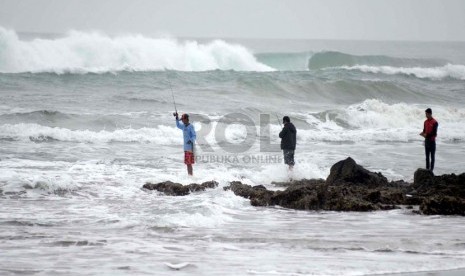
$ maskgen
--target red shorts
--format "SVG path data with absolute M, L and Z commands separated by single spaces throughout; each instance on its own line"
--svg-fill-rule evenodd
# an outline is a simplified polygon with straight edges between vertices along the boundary
M 186 165 L 190 165 L 195 163 L 194 160 L 195 162 L 194 158 L 195 160 L 194 155 L 194 153 L 189 151 L 185 151 L 184 154 L 185 152 L 184 158 L 184 162 Z

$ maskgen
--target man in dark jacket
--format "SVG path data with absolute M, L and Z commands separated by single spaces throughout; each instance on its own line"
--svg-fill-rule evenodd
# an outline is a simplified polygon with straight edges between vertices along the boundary
M 425 110 L 426 119 L 424 123 L 424 127 L 422 132 L 419 134 L 425 138 L 424 144 L 425 148 L 426 162 L 426 169 L 433 171 L 435 163 L 436 139 L 438 127 L 438 123 L 432 116 L 432 111 L 430 107 Z M 431 157 L 431 164 L 430 161 L 430 155 Z
M 281 139 L 281 149 L 283 150 L 284 158 L 284 162 L 289 166 L 289 170 L 292 170 L 295 163 L 294 160 L 294 153 L 296 146 L 296 135 L 297 131 L 294 125 L 290 122 L 290 118 L 288 116 L 284 116 L 283 119 L 283 123 L 284 125 L 282 131 L 278 134 Z

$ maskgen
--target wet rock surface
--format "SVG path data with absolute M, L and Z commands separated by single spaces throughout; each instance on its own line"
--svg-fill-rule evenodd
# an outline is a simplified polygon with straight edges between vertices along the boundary
M 326 182 L 329 185 L 341 185 L 343 186 L 349 184 L 370 188 L 374 188 L 383 186 L 387 186 L 388 182 L 387 178 L 380 173 L 374 173 L 369 171 L 356 163 L 352 158 L 349 157 L 346 159 L 338 162 L 331 167 L 330 171 L 330 175 L 327 177 Z
M 303 210 L 359 211 L 389 210 L 406 206 L 411 209 L 413 205 L 420 205 L 421 213 L 429 215 L 435 214 L 452 215 L 465 215 L 465 173 L 457 176 L 456 174 L 436 176 L 428 170 L 418 169 L 414 176 L 414 184 L 403 181 L 389 181 L 380 173 L 371 172 L 356 163 L 351 157 L 333 164 L 327 180 L 318 179 L 304 180 L 285 183 L 280 182 L 279 187 L 288 187 L 282 191 L 271 191 L 266 189 L 264 185 L 252 186 L 238 182 L 233 182 L 223 189 L 233 191 L 236 195 L 250 199 L 252 206 L 273 206 L 278 205 L 282 207 Z
M 195 183 L 187 185 L 183 185 L 179 183 L 174 183 L 170 181 L 158 183 L 155 184 L 153 183 L 147 183 L 143 185 L 143 188 L 149 190 L 155 190 L 171 196 L 184 196 L 189 194 L 192 192 L 204 191 L 208 188 L 214 188 L 218 186 L 218 183 L 215 181 L 211 181 L 205 182 L 201 184 L 195 184 Z
M 249 199 L 252 206 L 274 206 L 278 205 L 282 207 L 301 210 L 355 211 L 364 211 L 387 210 L 399 208 L 413 209 L 413 205 L 419 206 L 419 212 L 428 215 L 460 215 L 465 216 L 465 172 L 459 175 L 451 174 L 436 176 L 430 171 L 423 169 L 418 169 L 414 174 L 414 182 L 410 183 L 403 181 L 389 181 L 380 172 L 372 172 L 357 164 L 351 157 L 333 164 L 326 180 L 322 179 L 315 179 L 286 182 L 275 182 L 271 184 L 284 190 L 273 191 L 268 189 L 263 185 L 253 186 L 234 181 L 222 189 L 231 191 L 236 195 Z M 205 182 L 201 184 L 194 184 L 184 185 L 168 181 L 159 183 L 146 183 L 142 188 L 150 190 L 155 190 L 171 196 L 184 196 L 194 192 L 204 191 L 208 188 L 216 188 L 219 184 L 214 181 Z
M 418 169 L 414 175 L 414 182 L 411 187 L 412 188 L 411 192 L 417 197 L 422 199 L 420 205 L 420 210 L 423 214 L 434 215 L 465 215 L 465 172 L 459 175 L 453 174 L 447 174 L 436 176 L 430 171 L 423 169 Z

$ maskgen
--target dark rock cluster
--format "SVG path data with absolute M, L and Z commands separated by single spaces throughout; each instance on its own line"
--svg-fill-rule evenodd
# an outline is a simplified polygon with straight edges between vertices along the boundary
M 144 184 L 142 188 L 150 190 L 155 190 L 171 196 L 184 196 L 190 194 L 190 192 L 204 191 L 208 188 L 214 188 L 218 186 L 218 183 L 215 181 L 211 181 L 205 182 L 201 184 L 195 184 L 183 185 L 178 183 L 174 183 L 170 181 L 158 183 L 157 184 L 149 183 Z
M 451 215 L 465 215 L 465 172 L 459 175 L 451 174 L 436 176 L 430 171 L 423 169 L 418 169 L 414 175 L 414 182 L 411 186 L 411 193 L 422 199 L 420 203 L 420 211 L 424 214 L 432 215 L 436 214 Z
M 262 186 L 256 186 L 252 187 L 238 182 L 232 182 L 231 185 L 224 188 L 232 190 L 237 195 L 250 199 L 252 205 L 257 206 L 270 206 L 277 205 L 288 208 L 306 210 L 362 211 L 383 210 L 396 208 L 395 204 L 402 204 L 405 200 L 405 196 L 402 190 L 402 183 L 394 182 L 389 182 L 381 173 L 372 173 L 361 166 L 356 164 L 353 159 L 349 158 L 339 162 L 332 166 L 330 174 L 326 180 L 321 179 L 317 180 L 302 180 L 289 183 L 288 188 L 283 191 L 270 191 Z
M 249 199 L 253 206 L 273 206 L 278 205 L 282 207 L 303 210 L 359 211 L 389 210 L 404 207 L 413 209 L 412 205 L 418 205 L 421 213 L 429 215 L 439 214 L 446 215 L 465 215 L 465 173 L 458 175 L 453 174 L 436 176 L 430 171 L 419 168 L 414 175 L 414 183 L 409 183 L 402 181 L 389 181 L 381 173 L 371 172 L 358 164 L 350 157 L 333 165 L 326 180 L 322 179 L 316 179 L 279 183 L 286 190 L 274 191 L 268 190 L 264 185 L 250 186 L 235 180 L 223 189 L 230 190 L 239 196 Z M 182 196 L 194 192 L 217 187 L 218 183 L 214 181 L 197 184 L 184 185 L 167 181 L 156 184 L 146 183 L 143 188 L 162 192 L 167 195 Z
M 233 191 L 237 195 L 250 199 L 252 206 L 272 206 L 277 205 L 287 208 L 306 210 L 359 211 L 389 210 L 405 206 L 420 205 L 420 211 L 424 214 L 465 215 L 465 173 L 458 176 L 453 174 L 449 175 L 435 176 L 428 170 L 418 169 L 415 173 L 415 180 L 413 184 L 402 181 L 389 181 L 380 173 L 370 172 L 357 163 L 350 157 L 333 165 L 327 180 L 302 180 L 289 183 L 287 188 L 282 191 L 271 191 L 260 185 L 254 187 L 238 182 L 232 182 L 224 189 Z

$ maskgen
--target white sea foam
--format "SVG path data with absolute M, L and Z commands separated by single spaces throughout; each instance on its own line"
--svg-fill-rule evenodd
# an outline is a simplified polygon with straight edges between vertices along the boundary
M 221 204 L 214 204 L 211 199 L 205 196 L 201 196 L 201 198 L 188 199 L 183 203 L 190 206 L 183 212 L 177 212 L 169 214 L 162 214 L 157 218 L 159 226 L 170 227 L 197 227 L 199 226 L 209 228 L 213 228 L 232 220 L 231 216 L 225 213 L 228 209 L 221 206 Z M 236 208 L 243 204 L 243 200 L 237 200 Z M 221 199 L 225 198 L 222 195 Z
M 404 67 L 382 66 L 354 65 L 356 66 L 342 66 L 337 68 L 349 70 L 356 70 L 368 73 L 378 73 L 390 75 L 400 74 L 409 75 L 424 79 L 441 80 L 447 78 L 451 78 L 461 80 L 465 80 L 465 65 L 461 65 L 447 64 L 447 65 L 436 67 Z
M 298 140 L 305 141 L 350 141 L 354 142 L 365 141 L 390 141 L 403 142 L 416 139 L 420 140 L 418 133 L 422 130 L 425 106 L 409 105 L 404 103 L 392 104 L 387 104 L 379 100 L 373 99 L 369 99 L 359 104 L 351 105 L 344 109 L 333 111 L 336 115 L 336 119 L 330 119 L 329 116 L 322 120 L 315 114 L 311 114 L 307 115 L 307 122 L 312 126 L 313 130 L 301 131 L 300 130 Z M 434 115 L 438 120 L 440 124 L 438 139 L 444 141 L 450 141 L 465 140 L 465 136 L 461 130 L 465 127 L 464 123 L 465 117 L 465 110 L 453 107 L 439 107 L 431 106 L 434 111 Z M 349 127 L 344 127 L 336 121 L 342 122 Z
M 368 141 L 385 141 L 404 142 L 421 138 L 418 134 L 422 129 L 425 106 L 409 105 L 404 103 L 388 104 L 376 99 L 369 99 L 361 103 L 328 112 L 324 118 L 317 114 L 311 113 L 294 115 L 306 118 L 307 124 L 298 128 L 298 143 L 304 143 L 310 141 L 331 141 L 336 142 L 349 141 L 353 142 Z M 135 143 L 152 143 L 162 145 L 182 145 L 182 132 L 174 126 L 160 125 L 152 127 L 118 129 L 111 131 L 72 130 L 64 128 L 44 126 L 37 124 L 21 124 L 5 124 L 0 126 L 0 138 L 39 142 L 56 140 L 60 141 L 94 143 L 128 142 Z M 200 123 L 194 122 L 198 136 L 199 143 L 206 143 L 214 147 L 223 142 L 234 144 L 251 143 L 258 144 L 260 130 L 258 126 L 248 134 L 245 126 L 238 123 L 220 127 L 217 122 L 213 122 L 208 132 L 203 132 Z M 440 124 L 440 133 L 438 137 L 439 141 L 465 141 L 465 136 L 462 131 L 465 126 L 465 110 L 460 108 L 439 106 L 431 106 Z M 279 143 L 278 134 L 281 128 L 276 123 L 265 126 L 270 129 L 271 143 Z M 224 139 L 224 141 L 217 141 L 217 139 Z M 330 112 L 334 116 L 329 116 Z
M 9 171 L 3 171 L 0 180 L 0 188 L 3 192 L 16 193 L 23 192 L 31 189 L 35 190 L 44 191 L 48 193 L 61 192 L 67 192 L 79 189 L 80 185 L 73 180 L 69 175 L 64 174 L 52 176 L 42 175 L 35 175 L 25 174 Z
M 59 73 L 72 72 L 81 73 L 92 72 L 99 73 L 125 70 L 144 71 L 162 70 L 166 69 L 184 71 L 228 70 L 247 71 L 273 71 L 274 69 L 257 61 L 251 52 L 241 45 L 229 44 L 221 40 L 215 40 L 206 44 L 201 44 L 195 41 L 180 42 L 174 39 L 146 37 L 142 35 L 132 35 L 112 37 L 96 32 L 88 32 L 70 31 L 64 38 L 50 39 L 35 39 L 31 41 L 21 41 L 15 32 L 0 27 L 0 72 L 5 73 L 32 72 L 52 72 Z
M 165 126 L 161 125 L 155 128 L 125 129 L 118 129 L 114 131 L 109 131 L 103 130 L 99 131 L 81 130 L 72 130 L 64 128 L 43 126 L 36 124 L 6 124 L 0 126 L 0 137 L 5 137 L 23 140 L 43 141 L 52 140 L 75 142 L 97 143 L 118 142 L 128 142 L 155 143 L 163 145 L 176 144 L 182 143 L 182 137 L 179 130 L 174 127 Z

